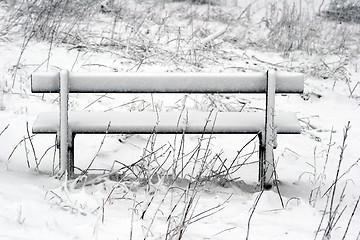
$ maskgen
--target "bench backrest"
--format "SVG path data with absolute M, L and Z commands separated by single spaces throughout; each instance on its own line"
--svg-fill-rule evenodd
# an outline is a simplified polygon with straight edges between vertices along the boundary
M 267 72 L 253 73 L 82 73 L 68 72 L 69 90 L 70 93 L 267 93 Z M 304 88 L 304 75 L 299 73 L 275 72 L 276 84 L 275 89 L 276 93 L 302 93 Z M 32 74 L 32 92 L 37 93 L 59 93 L 59 88 L 60 72 L 40 72 Z
M 296 73 L 288 73 L 271 70 L 261 73 L 155 73 L 151 74 L 147 73 L 75 73 L 62 70 L 61 72 L 49 73 L 36 73 L 32 74 L 32 92 L 37 93 L 60 93 L 60 117 L 59 121 L 60 149 L 61 168 L 60 172 L 65 172 L 68 160 L 73 158 L 69 151 L 73 142 L 73 135 L 70 130 L 68 122 L 69 118 L 68 113 L 68 107 L 69 93 L 266 93 L 266 100 L 264 128 L 259 134 L 260 140 L 260 176 L 262 187 L 272 178 L 274 164 L 273 150 L 276 146 L 276 142 L 277 128 L 274 121 L 275 111 L 275 93 L 302 93 L 304 88 L 304 78 L 302 74 Z M 68 168 L 68 172 L 72 172 L 71 168 Z

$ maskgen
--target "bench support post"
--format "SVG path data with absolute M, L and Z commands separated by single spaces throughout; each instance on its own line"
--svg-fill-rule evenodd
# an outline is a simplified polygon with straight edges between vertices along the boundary
M 259 160 L 259 172 L 260 182 L 262 189 L 267 189 L 271 188 L 274 182 L 275 168 L 273 150 L 276 146 L 276 127 L 274 122 L 275 108 L 275 102 L 276 80 L 276 71 L 270 69 L 267 73 L 266 103 L 265 124 L 265 131 L 261 135 L 260 139 Z
M 70 141 L 68 147 L 68 155 L 67 168 L 68 178 L 73 178 L 74 174 L 74 146 L 75 134 L 73 133 L 71 133 L 69 137 L 70 137 L 69 140 Z
M 264 186 L 265 171 L 264 169 L 265 155 L 265 150 L 264 137 L 264 132 L 258 134 L 259 142 L 259 169 L 258 178 L 261 188 L 262 190 Z
M 59 175 L 61 176 L 65 173 L 70 174 L 68 166 L 69 166 L 68 161 L 70 160 L 69 147 L 70 140 L 68 122 L 68 109 L 69 87 L 69 74 L 67 70 L 62 70 L 60 73 L 59 83 L 60 89 L 60 113 L 59 124 L 60 152 L 59 150 L 60 158 L 60 168 Z M 66 177 L 69 178 L 68 174 Z

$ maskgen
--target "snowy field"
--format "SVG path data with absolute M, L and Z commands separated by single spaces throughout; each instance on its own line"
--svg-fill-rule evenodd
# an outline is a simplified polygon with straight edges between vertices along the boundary
M 360 24 L 355 22 L 330 21 L 320 16 L 329 5 L 330 1 L 311 0 L 295 1 L 222 1 L 223 5 L 193 4 L 188 2 L 117 0 L 102 7 L 98 1 L 19 1 L 0 1 L 0 239 L 193 239 L 280 239 L 339 239 L 360 240 L 360 167 L 358 163 L 360 159 Z M 279 135 L 275 157 L 279 179 L 278 188 L 261 192 L 257 180 L 257 139 L 252 135 L 215 135 L 210 137 L 197 135 L 77 135 L 75 142 L 75 166 L 81 170 L 89 169 L 90 174 L 74 180 L 57 179 L 58 157 L 54 135 L 32 135 L 31 128 L 37 115 L 43 111 L 58 111 L 58 94 L 35 94 L 31 92 L 31 73 L 38 71 L 56 71 L 63 69 L 80 72 L 243 72 L 263 71 L 274 68 L 285 71 L 305 73 L 305 94 L 276 95 L 276 110 L 296 112 L 302 127 L 302 135 Z M 208 95 L 188 94 L 70 94 L 70 109 L 78 111 L 179 111 L 184 107 L 192 111 L 264 111 L 264 95 L 238 94 Z

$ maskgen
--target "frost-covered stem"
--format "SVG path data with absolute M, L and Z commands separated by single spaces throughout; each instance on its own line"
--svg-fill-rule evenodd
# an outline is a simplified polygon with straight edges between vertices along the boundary
M 237 168 L 238 165 L 234 165 L 239 158 L 243 156 L 240 156 L 240 155 L 245 148 L 256 139 L 259 135 L 260 134 L 256 134 L 253 138 L 248 141 L 245 145 L 243 145 L 241 149 L 237 151 L 237 154 L 231 163 L 229 167 L 228 167 L 223 171 L 221 171 L 224 166 L 224 164 L 221 164 L 220 169 L 219 167 L 218 173 L 221 174 L 225 171 L 225 174 L 223 175 L 229 176 L 236 171 L 241 167 L 246 164 L 246 161 L 251 157 L 244 159 L 246 160 L 242 162 L 244 163 L 241 163 L 239 168 Z M 232 171 L 232 168 L 235 168 L 237 169 L 234 171 L 230 172 L 231 169 Z M 250 155 L 248 156 L 252 156 L 253 155 L 251 154 L 255 152 L 255 148 Z
M 3 101 L 4 95 L 4 89 L 3 82 L 4 81 L 0 80 L 0 111 L 1 111 L 5 110 L 4 99 Z
M 328 147 L 326 155 L 325 163 L 323 169 L 323 176 L 325 176 L 325 172 L 327 164 L 329 157 L 330 152 L 332 145 L 333 147 L 335 143 L 332 142 L 333 130 L 334 132 L 333 128 L 333 126 L 330 133 L 330 138 L 329 140 Z
M 193 216 L 189 219 L 187 220 L 187 224 L 192 224 L 201 220 L 215 214 L 223 209 L 226 202 L 227 204 L 232 196 L 232 193 L 224 202 L 220 203 L 217 205 L 213 207 L 207 209 Z
M 10 125 L 9 123 L 0 133 L 0 136 L 7 130 Z
M 357 166 L 360 161 L 360 158 L 356 160 L 347 170 L 343 172 L 341 176 L 340 175 L 336 182 L 333 182 L 329 188 L 327 189 L 323 195 L 324 196 L 332 189 L 335 184 L 337 184 L 337 182 L 349 172 L 350 172 L 351 169 L 355 166 Z
M 133 236 L 134 222 L 134 213 L 136 210 L 136 195 L 134 192 L 133 197 L 133 203 L 131 211 L 132 211 L 131 214 L 131 218 L 130 231 L 130 235 L 129 239 L 132 240 L 133 240 Z
M 145 206 L 146 208 L 143 212 L 141 216 L 141 219 L 144 219 L 145 215 L 145 214 L 149 208 L 152 203 L 153 203 L 156 196 L 162 186 L 163 182 L 163 181 L 165 178 L 163 177 L 158 183 L 154 192 L 151 198 Z M 146 233 L 144 239 L 146 239 L 150 233 L 150 230 L 153 225 L 153 224 L 156 219 L 158 213 L 161 212 L 160 208 L 164 202 L 165 200 L 165 196 L 160 202 L 157 209 L 155 211 L 154 215 L 152 216 L 150 224 Z
M 327 194 L 327 199 L 326 204 L 324 208 L 322 216 L 316 232 L 315 231 L 315 235 L 314 240 L 316 240 L 319 233 L 321 229 L 322 224 L 325 218 L 326 212 L 329 202 L 330 198 L 330 193 L 328 196 Z
M 247 229 L 246 240 L 248 240 L 250 235 L 250 231 L 251 221 L 253 215 L 256 209 L 258 203 L 261 198 L 262 195 L 264 191 L 263 189 L 258 195 L 255 200 L 253 207 L 248 220 Z
M 101 219 L 102 217 L 102 223 L 104 223 L 105 215 L 105 201 L 103 198 L 102 203 L 102 214 Z
M 85 110 L 92 105 L 97 102 L 100 101 L 100 100 L 108 95 L 107 93 L 106 93 L 102 95 L 95 100 L 93 101 L 81 110 L 85 111 L 83 110 Z
M 210 156 L 211 152 L 210 145 L 212 138 L 213 134 L 211 133 L 209 137 L 208 138 L 202 161 L 200 171 L 198 178 L 200 181 L 201 176 L 205 171 L 206 170 L 205 167 L 207 159 Z M 215 115 L 215 117 L 212 124 L 212 130 L 211 132 L 213 132 L 214 128 L 217 118 L 218 112 L 216 112 Z
M 318 11 L 319 15 L 321 12 L 321 10 L 325 0 L 322 0 L 322 1 L 319 7 Z
M 43 154 L 40 158 L 38 163 L 40 166 L 40 164 L 42 160 L 51 149 L 55 147 L 56 150 L 56 142 L 55 144 L 47 148 Z
M 206 46 L 209 43 L 222 35 L 227 31 L 227 27 L 222 29 L 221 30 L 216 32 L 205 38 L 200 42 L 202 46 Z
M 343 158 L 344 153 L 346 146 L 346 141 L 348 134 L 348 132 L 350 128 L 350 120 L 344 130 L 344 134 L 342 146 L 340 148 L 341 150 L 338 165 L 335 179 L 335 183 L 337 183 L 338 182 L 340 169 Z M 336 191 L 337 184 L 334 184 L 333 189 L 330 205 L 329 218 L 329 224 L 332 218 L 332 209 L 334 201 L 334 199 Z
M 190 196 L 191 187 L 191 183 L 189 184 L 187 189 L 186 191 L 185 198 L 184 200 L 186 204 L 185 204 L 183 212 L 180 223 L 178 226 L 179 229 L 176 236 L 177 240 L 181 240 L 189 224 L 187 223 L 187 219 L 191 219 L 193 215 L 195 209 L 198 202 L 197 200 L 195 203 L 197 192 L 197 187 L 199 182 L 195 182 L 195 186 L 193 190 L 191 195 Z M 193 209 L 192 211 L 190 210 Z
M 54 145 L 55 145 L 53 156 L 52 167 L 52 175 L 56 174 L 55 173 L 55 166 L 56 152 L 57 147 L 55 146 L 58 146 L 58 139 L 59 138 L 55 137 L 55 141 Z
M 206 122 L 204 125 L 203 132 L 201 136 L 198 140 L 198 145 L 197 147 L 194 155 L 195 159 L 191 173 L 191 175 L 189 175 L 193 178 L 195 174 L 196 165 L 200 159 L 200 153 L 202 150 L 202 142 L 203 144 L 205 130 L 209 124 L 211 117 L 212 113 L 213 115 L 213 111 L 214 110 L 210 111 L 207 120 L 206 118 Z M 208 156 L 207 154 L 209 151 L 209 147 L 210 141 L 212 137 L 212 134 L 211 134 L 208 139 L 208 143 L 206 148 L 204 150 L 204 154 L 202 162 L 198 173 L 195 180 L 196 180 L 195 183 L 198 184 L 201 179 L 200 178 L 202 177 L 202 173 L 204 173 L 204 165 L 206 160 Z M 215 119 L 213 123 L 212 128 L 213 129 L 216 120 L 216 116 Z M 217 117 L 217 112 L 216 115 Z
M 355 86 L 354 86 L 352 90 L 350 88 L 349 91 L 350 89 L 350 93 L 349 97 L 351 98 L 352 97 L 354 92 L 360 83 L 360 81 L 358 81 Z M 350 82 L 348 82 L 348 83 L 350 87 Z
M 181 169 L 184 169 L 184 160 L 185 152 L 184 154 L 185 148 L 185 135 L 184 130 L 181 137 L 181 140 L 177 156 L 176 158 L 176 150 L 177 136 L 175 136 L 174 140 L 173 159 L 173 174 L 174 176 L 178 175 L 176 173 L 178 161 L 181 159 Z M 185 108 L 186 101 L 187 99 L 187 95 L 185 95 L 182 101 L 182 107 L 181 112 L 177 121 L 177 123 L 176 127 L 178 128 L 184 112 Z M 185 119 L 187 125 L 188 123 L 188 112 L 186 112 Z M 181 177 L 183 177 L 183 171 L 181 174 Z
M 66 70 L 62 70 L 60 73 L 59 85 L 60 87 L 60 120 L 59 124 L 60 128 L 59 130 L 60 140 L 60 170 L 59 174 L 62 175 L 67 171 L 68 159 L 69 139 L 68 116 L 68 109 L 69 87 L 69 72 Z
M 105 134 L 101 142 L 97 152 L 86 169 L 85 171 L 84 169 L 84 174 L 87 174 L 90 168 L 94 162 L 97 157 L 98 157 L 104 143 L 107 136 L 109 130 L 111 126 L 111 121 L 109 121 Z
M 26 143 L 25 136 L 23 136 L 24 143 L 25 153 L 27 164 L 28 168 L 31 168 L 29 160 L 28 152 L 29 153 Z
M 29 125 L 28 127 L 28 122 L 26 122 L 26 126 L 27 134 L 30 144 L 31 145 L 34 157 L 35 165 L 36 163 L 35 170 L 37 171 L 39 170 L 38 166 L 39 167 L 38 159 L 36 155 L 35 148 L 32 141 L 32 137 L 30 136 Z
M 47 62 L 46 69 L 48 72 L 49 66 L 51 55 L 51 53 L 53 45 L 54 36 L 55 32 L 55 28 L 52 29 L 52 30 L 50 43 L 48 53 Z
M 17 62 L 14 66 L 14 71 L 12 77 L 13 77 L 12 88 L 14 88 L 18 69 L 24 53 L 26 48 L 28 45 L 33 36 L 35 36 L 35 32 L 36 33 L 34 30 L 42 16 L 43 15 L 39 15 L 35 20 L 35 21 L 32 26 L 31 29 L 28 29 L 28 24 L 31 24 L 31 22 L 25 24 L 25 31 L 23 32 L 27 33 L 31 33 L 28 36 L 25 34 L 21 49 Z
M 36 135 L 31 135 L 33 136 L 30 136 L 26 138 L 24 138 L 20 141 L 19 142 L 14 148 L 8 157 L 6 164 L 7 166 L 6 165 L 7 169 L 10 162 L 10 160 L 11 158 L 18 146 L 20 146 L 22 142 L 26 140 L 34 137 Z
M 352 212 L 351 216 L 348 223 L 344 234 L 342 240 L 344 240 L 347 234 L 347 232 L 352 221 L 352 219 L 354 215 L 357 208 L 358 204 L 360 200 L 360 197 L 359 197 Z

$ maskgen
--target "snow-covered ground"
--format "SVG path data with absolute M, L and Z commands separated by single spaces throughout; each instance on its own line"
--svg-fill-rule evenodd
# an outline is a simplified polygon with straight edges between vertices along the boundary
M 22 33 L 23 28 L 18 27 L 0 37 L 0 77 L 3 109 L 0 114 L 0 239 L 247 239 L 322 239 L 328 223 L 332 221 L 331 239 L 360 239 L 360 209 L 355 209 L 360 193 L 360 114 L 360 63 L 355 33 L 360 28 L 354 23 L 344 23 L 345 27 L 332 22 L 333 30 L 320 28 L 316 42 L 295 43 L 304 48 L 298 50 L 280 51 L 280 45 L 271 48 L 263 38 L 265 34 L 261 20 L 272 13 L 286 12 L 284 5 L 264 1 L 228 1 L 229 7 L 194 5 L 184 2 L 154 4 L 150 2 L 120 1 L 124 3 L 121 17 L 115 21 L 112 14 L 96 13 L 87 27 L 83 22 L 73 26 L 87 34 L 72 38 L 76 45 L 67 41 L 50 43 L 34 36 L 28 43 Z M 32 94 L 30 76 L 35 71 L 66 69 L 78 72 L 117 71 L 163 72 L 167 71 L 212 72 L 261 71 L 269 68 L 305 72 L 305 95 L 280 95 L 275 98 L 277 110 L 296 112 L 303 129 L 302 135 L 279 135 L 275 155 L 280 183 L 278 188 L 261 192 L 257 186 L 257 139 L 242 149 L 254 136 L 240 135 L 216 135 L 209 139 L 196 135 L 179 136 L 169 135 L 150 136 L 146 135 L 78 135 L 75 144 L 75 166 L 85 170 L 94 159 L 91 169 L 97 169 L 92 176 L 74 181 L 57 180 L 55 176 L 58 162 L 54 135 L 32 135 L 31 128 L 39 112 L 58 110 L 58 94 Z M 124 111 L 143 110 L 180 111 L 185 104 L 188 109 L 204 111 L 214 108 L 224 111 L 258 111 L 264 108 L 264 95 L 234 95 L 128 94 L 71 94 L 71 110 Z M 188 187 L 194 159 L 190 156 L 196 151 L 208 161 L 203 175 L 209 180 L 194 182 Z M 211 164 L 217 167 L 226 159 L 226 165 L 247 163 L 229 176 L 210 177 Z M 322 8 L 321 1 L 300 1 L 302 10 L 310 15 Z M 191 162 L 174 184 L 170 176 L 162 177 L 165 172 L 177 171 L 189 158 Z M 11 9 L 5 3 L 1 3 L 2 34 L 12 22 L 6 20 Z M 172 159 L 176 159 L 185 154 L 177 169 L 172 168 Z M 338 169 L 340 178 L 333 198 L 333 185 Z M 133 175 L 125 166 L 140 161 L 133 169 Z M 349 123 L 348 135 L 344 144 L 344 129 Z M 320 34 L 333 34 L 342 32 L 349 35 L 325 36 Z M 294 1 L 288 1 L 290 6 L 294 3 L 298 12 L 301 7 Z M 327 53 L 321 44 L 332 44 Z M 244 15 L 244 10 L 251 2 L 250 12 Z M 140 173 L 139 178 L 134 179 L 134 173 Z M 117 173 L 109 175 L 109 170 L 113 170 Z M 341 46 L 344 52 L 338 51 Z M 158 164 L 164 163 L 161 169 Z

